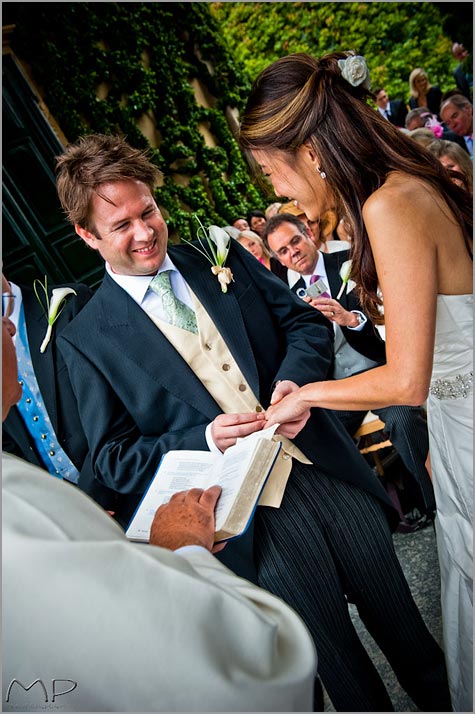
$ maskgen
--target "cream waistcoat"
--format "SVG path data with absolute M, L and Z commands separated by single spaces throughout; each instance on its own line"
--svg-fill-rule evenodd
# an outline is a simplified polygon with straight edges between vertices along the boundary
M 199 331 L 197 335 L 169 324 L 149 314 L 148 315 L 190 367 L 206 389 L 215 400 L 224 413 L 262 412 L 264 409 L 257 399 L 222 337 L 217 330 L 213 322 L 199 300 L 190 290 L 193 300 Z M 259 505 L 279 507 L 292 466 L 292 456 L 306 465 L 312 462 L 285 436 L 275 435 L 274 439 L 282 443 L 281 451 L 259 501 Z

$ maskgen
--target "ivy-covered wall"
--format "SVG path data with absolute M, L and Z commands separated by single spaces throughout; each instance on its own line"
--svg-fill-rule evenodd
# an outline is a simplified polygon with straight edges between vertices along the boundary
M 15 3 L 13 49 L 19 58 L 26 63 L 44 101 L 70 143 L 81 135 L 92 132 L 125 134 L 130 143 L 139 148 L 151 148 L 153 159 L 163 173 L 163 184 L 157 191 L 157 201 L 165 214 L 172 239 L 195 237 L 197 225 L 191 214 L 196 213 L 204 223 L 226 224 L 253 208 L 265 208 L 269 201 L 252 182 L 232 129 L 236 114 L 243 107 L 249 88 L 249 80 L 233 60 L 207 3 L 172 3 L 152 2 L 130 3 Z

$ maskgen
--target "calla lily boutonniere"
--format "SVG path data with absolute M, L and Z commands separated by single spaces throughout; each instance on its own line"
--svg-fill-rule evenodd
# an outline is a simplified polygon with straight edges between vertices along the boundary
M 336 298 L 338 300 L 340 299 L 343 293 L 346 285 L 346 289 L 347 295 L 357 284 L 352 280 L 350 280 L 350 277 L 352 261 L 347 259 L 342 265 L 339 274 L 342 280 L 342 284 L 340 288 L 339 292 Z
M 194 217 L 198 220 L 200 226 L 197 232 L 197 238 L 201 247 L 194 245 L 188 241 L 184 240 L 201 253 L 211 264 L 211 270 L 213 274 L 217 276 L 219 282 L 223 293 L 227 292 L 228 286 L 234 279 L 230 268 L 224 266 L 230 247 L 230 235 L 223 229 L 212 224 L 207 231 L 197 216 Z
M 54 323 L 61 313 L 66 303 L 66 297 L 70 294 L 78 295 L 73 289 L 68 287 L 56 288 L 52 290 L 51 299 L 48 297 L 47 278 L 46 275 L 44 285 L 40 280 L 36 279 L 33 284 L 35 294 L 46 315 L 48 323 L 47 331 L 44 339 L 40 347 L 40 352 L 44 353 L 52 335 L 52 329 Z M 40 297 L 38 293 L 40 287 L 44 293 L 44 297 Z

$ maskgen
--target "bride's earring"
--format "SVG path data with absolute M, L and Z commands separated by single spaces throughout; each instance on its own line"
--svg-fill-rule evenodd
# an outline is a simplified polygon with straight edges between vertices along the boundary
M 321 168 L 320 167 L 316 167 L 315 171 L 318 173 L 320 173 L 320 176 L 323 180 L 326 179 L 326 175 L 325 171 L 321 170 Z

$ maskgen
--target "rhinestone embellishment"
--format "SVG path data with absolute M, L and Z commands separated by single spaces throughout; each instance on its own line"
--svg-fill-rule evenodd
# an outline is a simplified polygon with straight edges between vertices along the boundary
M 470 373 L 457 375 L 452 379 L 448 379 L 440 378 L 434 381 L 430 387 L 430 393 L 436 398 L 441 400 L 448 399 L 466 398 L 472 394 L 473 390 L 473 372 L 468 372 Z

